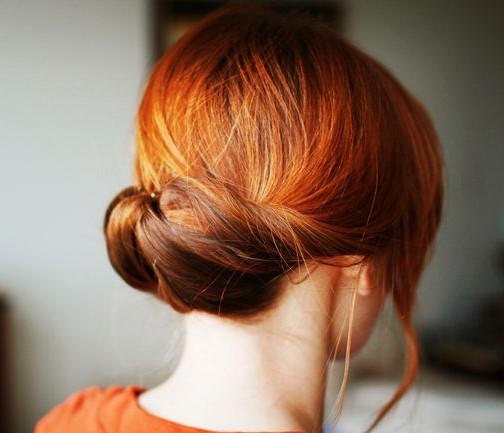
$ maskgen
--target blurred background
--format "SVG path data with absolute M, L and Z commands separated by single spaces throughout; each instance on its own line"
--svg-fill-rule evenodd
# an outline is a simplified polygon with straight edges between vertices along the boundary
M 59 0 L 0 0 L 0 390 L 0 432 L 30 433 L 36 420 L 72 393 L 90 385 L 137 384 L 149 387 L 164 379 L 176 364 L 182 334 L 178 316 L 164 305 L 127 287 L 113 271 L 107 259 L 102 229 L 104 210 L 115 193 L 132 182 L 133 120 L 145 81 L 154 62 L 191 24 L 222 2 L 211 1 Z M 376 431 L 429 432 L 504 432 L 504 49 L 504 2 L 496 1 L 333 0 L 273 2 L 286 10 L 300 9 L 334 25 L 354 43 L 381 61 L 428 107 L 444 146 L 448 185 L 445 216 L 439 234 L 435 256 L 422 278 L 415 320 L 422 344 L 423 370 L 413 389 Z M 389 305 L 367 347 L 352 360 L 350 385 L 338 432 L 363 431 L 378 408 L 392 395 L 402 368 L 402 340 Z M 335 363 L 327 393 L 327 410 L 329 414 L 339 385 L 341 366 Z

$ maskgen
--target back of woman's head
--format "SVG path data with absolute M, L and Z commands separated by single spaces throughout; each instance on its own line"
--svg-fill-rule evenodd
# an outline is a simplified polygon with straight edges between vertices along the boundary
M 279 14 L 265 7 L 227 6 L 207 16 L 176 42 L 157 63 L 148 81 L 138 112 L 135 169 L 136 185 L 119 192 L 107 211 L 105 222 L 108 252 L 114 268 L 130 286 L 156 295 L 180 312 L 199 310 L 233 318 L 254 318 L 271 309 L 280 297 L 282 276 L 307 261 L 338 264 L 338 257 L 358 255 L 373 263 L 375 284 L 390 292 L 406 333 L 409 355 L 404 381 L 395 397 L 403 394 L 416 372 L 418 351 L 411 319 L 416 289 L 422 270 L 430 257 L 443 206 L 443 162 L 435 130 L 424 108 L 384 67 L 346 41 L 335 30 L 311 18 Z

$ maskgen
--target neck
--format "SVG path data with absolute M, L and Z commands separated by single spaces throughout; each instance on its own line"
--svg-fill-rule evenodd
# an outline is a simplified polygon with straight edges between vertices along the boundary
M 322 433 L 323 409 L 328 363 L 327 331 L 330 324 L 330 314 L 321 314 L 321 305 L 330 306 L 329 299 L 322 299 L 310 282 L 302 282 L 289 288 L 287 297 L 273 314 L 263 321 L 252 325 L 233 322 L 206 313 L 194 312 L 184 315 L 186 337 L 183 353 L 177 369 L 163 384 L 141 395 L 140 402 L 145 409 L 156 415 L 179 423 L 216 431 L 269 432 L 293 432 Z

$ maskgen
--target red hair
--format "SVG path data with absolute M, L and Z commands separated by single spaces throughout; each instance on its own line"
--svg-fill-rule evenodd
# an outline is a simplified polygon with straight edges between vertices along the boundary
M 339 256 L 359 254 L 374 265 L 376 286 L 391 294 L 406 337 L 407 357 L 403 381 L 373 422 L 371 430 L 411 385 L 418 368 L 419 352 L 412 316 L 419 278 L 432 253 L 432 247 L 442 214 L 444 188 L 442 155 L 435 129 L 424 107 L 382 65 L 352 45 L 330 27 L 310 17 L 280 15 L 269 8 L 241 4 L 221 7 L 196 24 L 164 54 L 150 75 L 138 110 L 135 167 L 135 185 L 120 192 L 107 209 L 105 225 L 108 253 L 113 267 L 129 285 L 154 294 L 181 313 L 196 309 L 235 319 L 257 318 L 280 300 L 281 275 L 308 261 L 337 264 Z

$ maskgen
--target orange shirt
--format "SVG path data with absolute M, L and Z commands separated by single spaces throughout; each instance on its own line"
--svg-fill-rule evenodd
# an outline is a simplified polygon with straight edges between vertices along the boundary
M 104 388 L 94 386 L 75 393 L 69 397 L 62 403 L 55 407 L 36 423 L 34 433 L 183 433 L 217 433 L 217 432 L 189 426 L 160 418 L 147 412 L 139 405 L 137 397 L 145 388 L 133 385 L 123 387 L 114 385 Z

